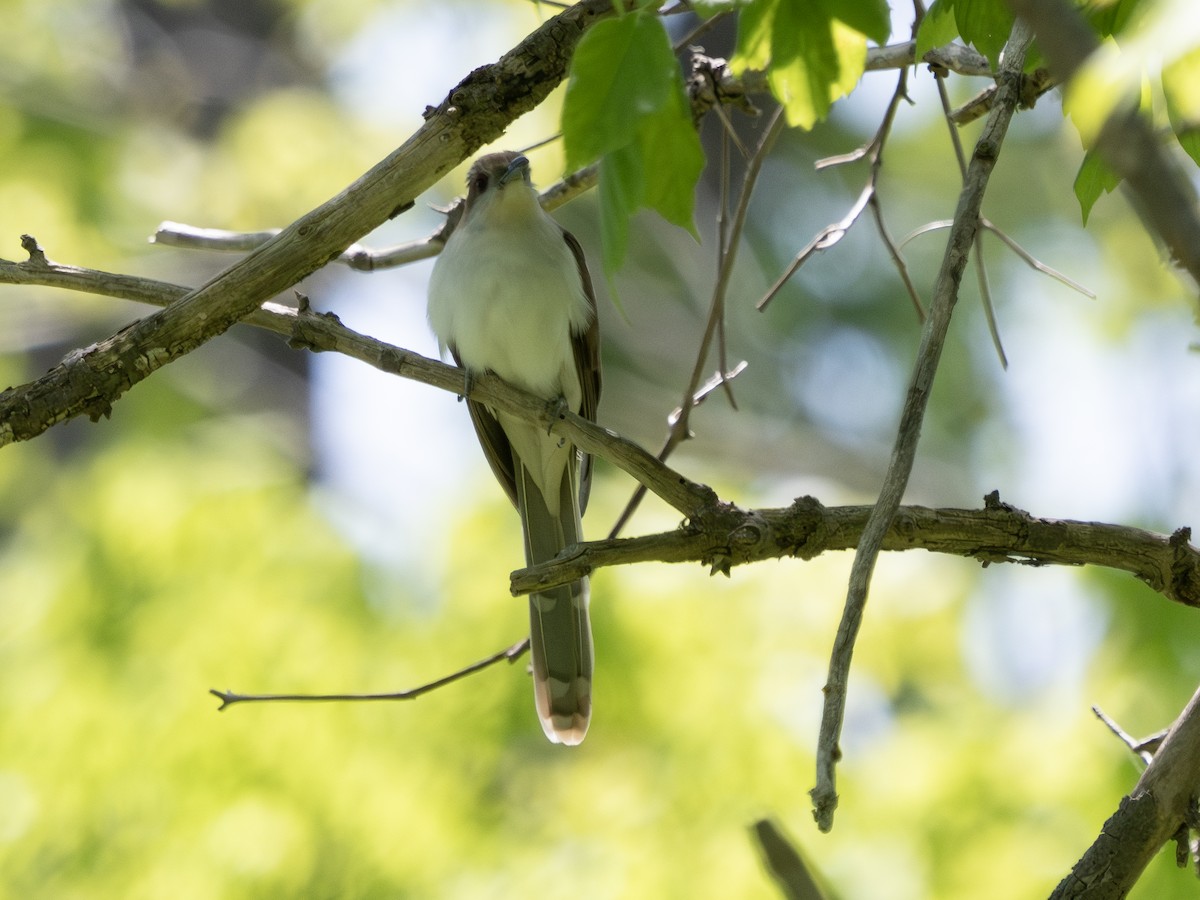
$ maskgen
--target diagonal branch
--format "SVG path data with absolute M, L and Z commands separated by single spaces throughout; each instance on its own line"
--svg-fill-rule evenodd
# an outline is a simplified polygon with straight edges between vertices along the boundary
M 716 495 L 708 488 L 690 481 L 631 441 L 560 408 L 558 403 L 531 396 L 488 373 L 471 380 L 470 397 L 538 424 L 569 439 L 586 452 L 596 454 L 622 469 L 684 515 L 690 517 L 716 502 Z M 344 327 L 335 315 L 266 302 L 242 321 L 284 336 L 294 348 L 338 352 L 384 371 L 457 394 L 462 392 L 464 381 L 462 370 Z M 159 281 L 57 264 L 47 260 L 32 238 L 25 239 L 32 256 L 24 264 L 0 260 L 0 283 L 54 286 L 165 306 L 187 294 L 189 288 Z
M 1122 799 L 1116 812 L 1108 819 L 1095 841 L 1051 895 L 1051 900 L 1070 898 L 1124 898 L 1150 861 L 1181 828 L 1194 825 L 1193 812 L 1200 779 L 1200 690 L 1197 690 L 1171 729 L 1132 791 Z
M 406 265 L 438 255 L 457 220 L 456 211 L 461 203 L 461 198 L 447 212 L 447 219 L 438 230 L 426 237 L 378 250 L 354 243 L 332 260 L 356 271 L 369 272 Z M 151 240 L 157 244 L 179 248 L 244 253 L 263 245 L 279 233 L 278 229 L 250 232 L 200 227 L 165 220 L 158 227 Z M 592 164 L 569 175 L 543 191 L 540 198 L 543 208 L 550 213 L 596 185 L 598 178 L 598 164 Z
M 884 484 L 855 554 L 843 614 L 831 656 L 817 755 L 817 784 L 811 791 L 818 828 L 829 831 L 837 804 L 835 768 L 840 756 L 839 740 L 844 718 L 849 669 L 876 559 L 898 509 L 913 466 L 923 418 L 963 274 L 979 224 L 981 201 L 1019 97 L 1021 67 L 1033 34 L 1018 21 L 1004 51 L 1004 58 L 997 80 L 1000 87 L 997 100 L 975 148 L 960 197 L 942 266 L 939 272 L 901 416 L 901 420 Z
M 612 0 L 584 0 L 544 24 L 493 65 L 481 67 L 466 77 L 439 106 L 427 109 L 425 123 L 405 143 L 346 189 L 293 223 L 207 283 L 162 310 L 132 324 L 103 341 L 73 353 L 41 379 L 0 393 L 0 446 L 35 437 L 57 423 L 85 413 L 94 420 L 111 413 L 112 404 L 143 378 L 220 334 L 261 305 L 342 253 L 350 244 L 411 204 L 415 197 L 477 148 L 499 136 L 513 119 L 536 106 L 563 79 L 573 49 L 588 26 L 616 11 Z
M 782 108 L 777 108 L 764 129 L 745 169 L 735 212 L 727 228 L 721 230 L 722 246 L 705 328 L 698 347 L 694 364 L 679 406 L 668 417 L 668 434 L 657 458 L 664 462 L 690 434 L 689 425 L 691 411 L 707 397 L 713 388 L 701 384 L 713 339 L 724 328 L 726 296 L 753 192 L 763 164 L 785 124 Z M 631 497 L 611 530 L 610 536 L 615 537 L 624 528 L 644 497 L 644 490 L 639 488 Z M 743 362 L 727 370 L 722 352 L 715 382 L 728 388 L 729 382 L 746 367 Z
M 799 251 L 785 270 L 756 304 L 756 309 L 762 312 L 790 279 L 816 252 L 828 249 L 840 242 L 866 209 L 870 207 L 879 233 L 909 295 L 919 320 L 924 321 L 924 309 L 900 249 L 892 237 L 884 218 L 878 190 L 885 150 L 901 100 L 907 98 L 907 69 L 902 69 L 880 125 L 870 142 L 847 154 L 818 161 L 815 168 L 822 169 L 867 158 L 871 162 L 867 182 L 854 204 L 840 221 L 827 225 Z

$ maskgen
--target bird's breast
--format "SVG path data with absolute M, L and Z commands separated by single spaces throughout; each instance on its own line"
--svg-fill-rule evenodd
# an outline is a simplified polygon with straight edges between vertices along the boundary
M 576 262 L 558 226 L 546 216 L 532 228 L 458 229 L 448 242 L 431 278 L 429 312 L 431 324 L 441 343 L 454 345 L 463 364 L 475 371 L 490 370 L 527 391 L 549 398 L 564 395 L 577 404 L 578 385 L 575 373 L 572 335 L 585 330 L 593 313 L 583 289 Z

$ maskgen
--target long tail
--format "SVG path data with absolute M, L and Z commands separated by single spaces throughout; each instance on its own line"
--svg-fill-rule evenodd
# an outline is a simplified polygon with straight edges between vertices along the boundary
M 545 734 L 552 742 L 575 746 L 584 740 L 590 720 L 593 650 L 588 610 L 589 594 L 587 578 L 577 582 L 530 595 L 531 650 L 536 708 Z M 515 481 L 519 512 L 523 521 L 527 563 L 532 564 L 553 558 L 565 547 L 580 540 L 580 516 L 575 479 L 576 465 L 565 465 L 559 489 L 557 513 L 553 512 L 530 473 L 518 461 Z

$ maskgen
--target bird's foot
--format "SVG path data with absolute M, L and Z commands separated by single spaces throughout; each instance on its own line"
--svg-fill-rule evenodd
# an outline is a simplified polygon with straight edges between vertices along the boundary
M 567 413 L 572 411 L 568 402 L 565 396 L 559 395 L 550 405 L 552 420 L 547 429 L 547 435 L 551 433 L 553 425 L 553 421 L 565 419 Z

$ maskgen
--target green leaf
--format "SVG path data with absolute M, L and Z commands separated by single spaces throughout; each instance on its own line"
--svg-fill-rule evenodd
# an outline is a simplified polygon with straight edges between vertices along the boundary
M 1085 7 L 1084 12 L 1086 17 L 1101 36 L 1117 35 L 1123 31 L 1141 0 L 1092 0 Z
M 691 116 L 680 69 L 668 37 L 659 19 L 651 12 L 640 10 L 597 25 L 582 41 L 573 62 L 562 118 L 568 168 L 578 168 L 600 158 L 599 192 L 605 269 L 610 278 L 619 267 L 627 249 L 629 220 L 638 207 L 651 207 L 667 220 L 696 234 L 693 221 L 695 186 L 706 160 Z
M 771 62 L 771 49 L 772 29 L 779 0 L 755 0 L 741 9 L 738 16 L 736 51 L 731 65 L 736 75 L 748 70 L 765 70 Z
M 646 119 L 639 137 L 638 146 L 641 153 L 644 171 L 653 173 L 653 177 L 644 182 L 641 200 L 644 205 L 656 211 L 667 221 L 684 228 L 699 240 L 694 222 L 695 188 L 705 165 L 705 155 L 697 132 L 692 123 L 690 109 L 685 99 L 681 82 L 677 94 L 677 106 L 673 113 Z
M 1162 74 L 1162 84 L 1168 117 L 1172 130 L 1181 146 L 1196 163 L 1200 165 L 1200 48 L 1185 54 L 1164 67 Z
M 752 69 L 766 69 L 768 82 L 776 99 L 783 105 L 790 125 L 809 128 L 827 115 L 832 102 L 852 90 L 861 76 L 865 65 L 866 40 L 861 30 L 847 23 L 848 17 L 880 34 L 880 28 L 875 16 L 863 12 L 862 3 L 855 4 L 856 10 L 851 16 L 846 10 L 850 7 L 824 0 L 754 0 L 740 13 L 737 51 L 731 65 L 736 73 Z
M 644 192 L 644 174 L 641 155 L 637 147 L 629 145 L 606 154 L 600 163 L 598 188 L 604 269 L 610 279 L 624 260 L 628 243 L 629 220 L 638 207 L 638 200 Z
M 598 23 L 582 38 L 574 54 L 562 112 L 562 124 L 568 169 L 579 168 L 618 148 L 628 145 L 636 139 L 641 118 L 659 112 L 669 103 L 671 93 L 679 82 L 678 66 L 664 28 L 656 16 L 642 9 L 623 16 Z
M 1094 150 L 1089 150 L 1085 155 L 1074 182 L 1074 191 L 1080 204 L 1083 224 L 1086 226 L 1091 209 L 1102 194 L 1109 193 L 1118 186 L 1121 180 L 1100 158 Z
M 891 33 L 891 19 L 889 6 L 886 0 L 842 0 L 831 5 L 831 15 L 854 30 L 881 45 L 886 43 Z M 809 4 L 799 4 L 803 7 Z
M 693 12 L 702 19 L 707 19 L 719 13 L 733 11 L 741 5 L 739 0 L 694 0 L 690 5 Z
M 1011 32 L 1015 19 L 1005 0 L 955 0 L 955 17 L 961 36 L 987 57 L 994 68 L 998 67 L 999 56 Z
M 916 59 L 921 60 L 928 51 L 947 45 L 959 36 L 958 26 L 956 21 L 953 0 L 935 0 L 919 25 L 916 41 Z

